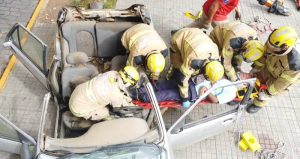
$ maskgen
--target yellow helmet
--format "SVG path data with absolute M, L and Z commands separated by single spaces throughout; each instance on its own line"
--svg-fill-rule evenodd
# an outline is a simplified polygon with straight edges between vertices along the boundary
M 157 51 L 153 51 L 155 52 L 151 52 L 146 58 L 146 62 L 147 68 L 151 71 L 152 75 L 158 77 L 160 73 L 164 70 L 165 64 L 165 59 L 163 55 L 159 52 Z
M 128 66 L 124 67 L 121 71 L 118 72 L 120 73 L 122 80 L 123 78 L 124 83 L 128 83 L 132 86 L 136 85 L 137 81 L 138 83 L 139 78 L 139 74 L 136 68 L 132 66 Z
M 253 62 L 259 59 L 263 56 L 264 52 L 264 45 L 258 40 L 251 40 L 247 42 L 246 42 L 244 46 L 243 47 L 245 50 L 242 55 L 243 55 L 243 58 L 247 60 L 245 61 Z
M 296 33 L 295 29 L 289 26 L 285 26 L 277 29 L 271 33 L 266 44 L 267 49 L 270 50 L 267 52 L 278 52 L 287 50 L 291 48 L 295 45 L 298 38 L 297 31 Z M 278 54 L 280 54 L 279 52 Z
M 205 67 L 205 76 L 209 81 L 214 82 L 215 82 L 223 78 L 224 74 L 224 68 L 222 64 L 220 62 L 216 61 L 212 61 L 208 63 L 207 63 Z

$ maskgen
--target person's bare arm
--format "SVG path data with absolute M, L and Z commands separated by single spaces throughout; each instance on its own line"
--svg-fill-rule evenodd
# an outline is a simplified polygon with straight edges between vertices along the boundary
M 218 103 L 219 102 L 217 97 L 212 94 L 210 94 L 209 93 L 208 98 L 212 103 Z
M 209 9 L 208 13 L 207 17 L 208 15 L 208 20 L 207 20 L 209 23 L 212 22 L 213 18 L 217 11 L 221 6 L 220 2 L 218 1 L 220 0 L 215 0 L 211 5 Z
M 216 96 L 212 95 L 212 93 L 210 93 L 207 97 L 208 100 L 214 103 L 218 103 L 218 100 Z M 204 94 L 208 89 L 206 87 L 202 87 L 199 91 L 200 92 L 200 96 Z

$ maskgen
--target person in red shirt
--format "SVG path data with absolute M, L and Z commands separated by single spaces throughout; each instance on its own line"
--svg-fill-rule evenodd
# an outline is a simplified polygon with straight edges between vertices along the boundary
M 202 17 L 196 20 L 192 23 L 186 26 L 187 27 L 196 27 L 201 29 L 202 28 L 208 29 L 210 26 L 211 25 L 214 27 L 218 25 L 223 24 L 228 22 L 228 18 L 227 16 L 235 9 L 236 14 L 235 15 L 235 19 L 238 20 L 242 17 L 241 16 L 238 8 L 239 0 L 208 0 L 204 3 L 203 8 L 203 12 Z

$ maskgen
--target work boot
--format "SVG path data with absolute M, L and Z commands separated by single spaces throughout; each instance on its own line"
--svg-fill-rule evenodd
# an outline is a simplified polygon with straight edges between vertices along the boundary
M 87 129 L 92 126 L 93 122 L 89 120 L 85 120 L 84 118 L 76 117 L 69 111 L 67 111 L 63 113 L 62 118 L 63 122 L 67 128 L 69 128 L 71 130 L 83 130 Z
M 253 104 L 251 104 L 247 106 L 246 111 L 251 114 L 258 112 L 262 107 L 257 106 Z
M 175 30 L 171 30 L 171 36 L 173 36 L 176 32 L 180 30 L 181 29 L 177 29 Z
M 239 104 L 239 102 L 235 101 L 231 101 L 227 103 L 227 104 L 231 106 L 235 106 Z

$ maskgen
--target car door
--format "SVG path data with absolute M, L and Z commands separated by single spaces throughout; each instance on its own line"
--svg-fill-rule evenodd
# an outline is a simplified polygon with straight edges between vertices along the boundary
M 20 155 L 21 159 L 30 159 L 34 158 L 39 151 L 39 143 L 37 143 L 35 139 L 19 128 L 14 124 L 7 119 L 6 117 L 1 114 L 0 115 L 0 151 L 3 151 L 11 153 Z M 44 115 L 45 117 L 45 111 L 48 105 L 50 98 L 50 93 L 47 93 L 44 98 L 42 114 L 41 115 L 39 134 L 38 138 L 39 140 L 43 128 L 43 124 L 45 120 Z
M 47 45 L 43 42 L 31 32 L 28 30 L 22 25 L 18 23 L 12 27 L 12 28 L 7 35 L 4 44 L 5 47 L 9 47 L 17 58 L 48 90 L 48 82 L 47 78 L 48 74 L 47 56 L 48 50 Z
M 229 110 L 225 111 L 206 117 L 196 120 L 197 121 L 186 122 L 188 116 L 198 104 L 201 101 L 209 94 L 213 91 L 222 87 L 229 86 L 228 84 L 217 87 L 213 87 L 210 89 L 193 104 L 190 108 L 186 110 L 174 124 L 168 129 L 167 134 L 170 145 L 172 145 L 172 148 L 180 148 L 200 141 L 216 135 L 228 130 L 240 117 L 252 91 L 256 79 L 255 78 L 236 82 L 233 82 L 229 85 L 233 85 L 248 84 L 248 90 L 246 94 L 240 103 L 235 107 Z

